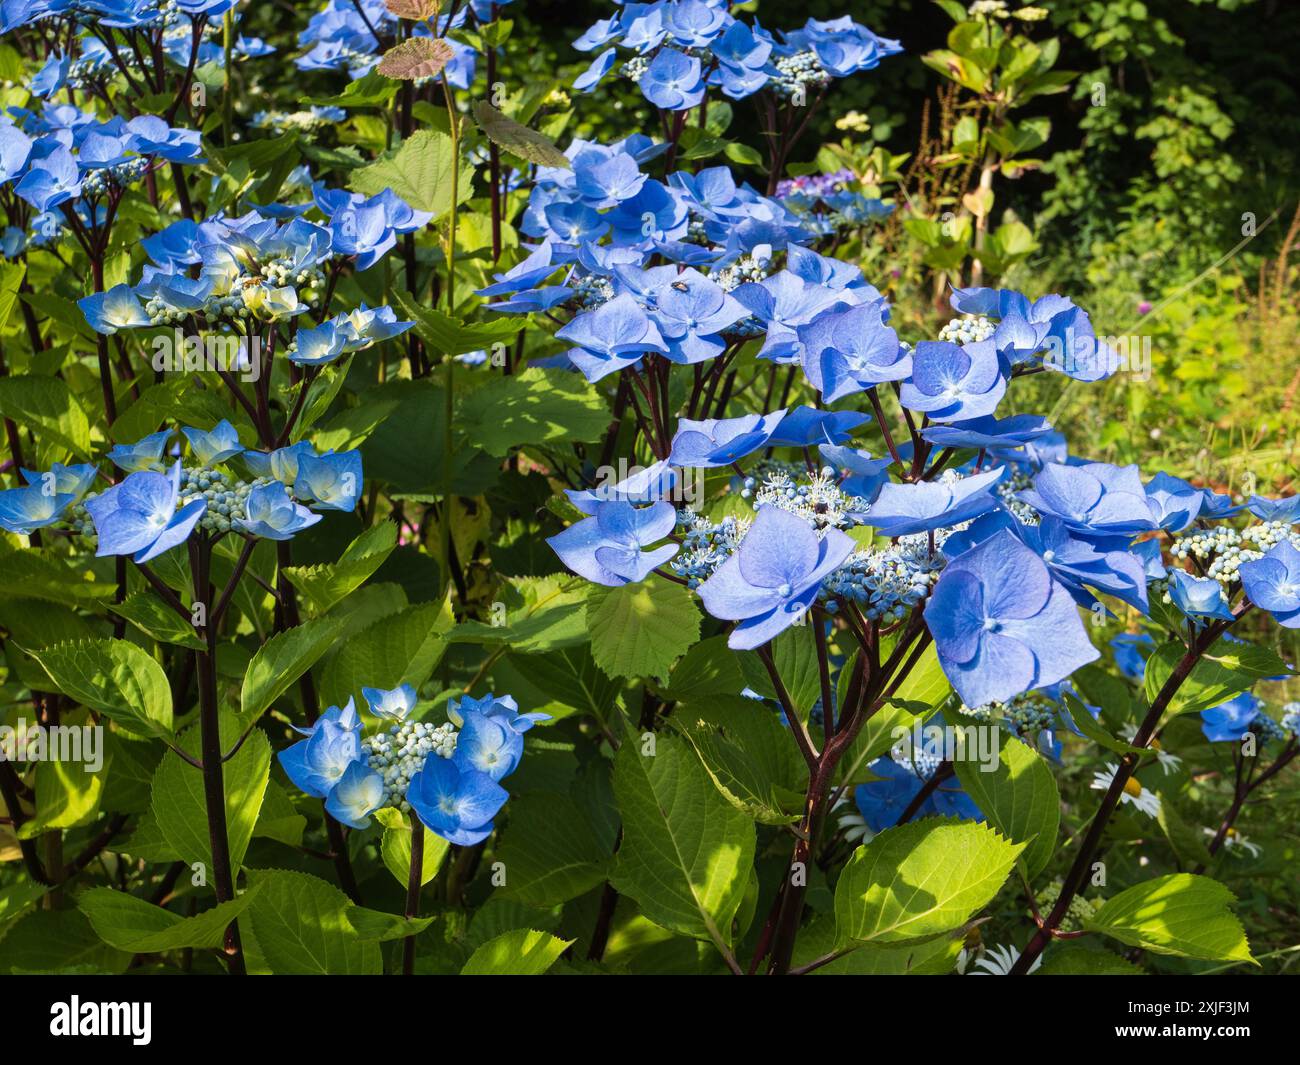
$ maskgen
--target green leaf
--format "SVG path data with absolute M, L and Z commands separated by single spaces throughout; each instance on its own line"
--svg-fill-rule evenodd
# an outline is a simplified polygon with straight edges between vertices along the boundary
M 205 644 L 198 636 L 193 625 L 183 619 L 152 592 L 141 591 L 130 596 L 120 604 L 110 604 L 109 609 L 129 621 L 145 634 L 158 641 L 182 646 L 192 650 L 205 650 Z
M 497 857 L 505 866 L 507 880 L 499 890 L 502 895 L 539 908 L 549 908 L 584 894 L 603 882 L 608 876 L 611 853 L 604 845 L 587 815 L 571 797 L 562 794 L 539 792 L 521 796 L 511 802 L 509 824 L 497 847 Z
M 1167 712 L 1169 716 L 1200 711 L 1217 705 L 1248 689 L 1259 679 L 1289 673 L 1288 666 L 1269 649 L 1246 643 L 1231 643 L 1220 638 L 1200 659 L 1170 700 Z M 1144 688 L 1149 702 L 1153 702 L 1185 653 L 1185 648 L 1179 641 L 1171 640 L 1160 646 L 1149 658 L 1145 669 Z
M 152 788 L 152 814 L 161 835 L 172 852 L 188 864 L 202 862 L 212 876 L 212 859 L 202 772 L 169 750 L 164 756 L 154 777 Z M 258 819 L 269 777 L 271 754 L 270 743 L 261 731 L 253 731 L 234 756 L 223 764 L 226 821 L 232 871 L 238 873 Z M 180 746 L 191 756 L 198 756 L 199 729 L 195 727 L 182 734 Z M 223 748 L 228 751 L 237 738 L 230 726 L 235 721 L 231 718 L 223 720 Z
M 395 522 L 382 521 L 363 532 L 349 545 L 337 563 L 302 567 L 289 567 L 284 570 L 285 576 L 317 613 L 325 613 L 367 580 L 383 563 L 396 547 L 398 530 Z
M 653 580 L 610 588 L 593 586 L 588 594 L 587 621 L 592 644 L 592 653 L 597 665 L 610 677 L 656 677 L 666 680 L 672 665 L 699 637 L 700 615 L 690 591 L 675 582 Z
M 368 74 L 349 83 L 342 94 L 326 97 L 303 97 L 300 101 L 304 104 L 325 107 L 335 106 L 345 108 L 382 107 L 393 99 L 400 87 L 389 79 L 373 71 Z
M 1058 943 L 1050 947 L 1041 966 L 1034 974 L 1039 976 L 1054 975 L 1114 976 L 1142 975 L 1141 969 L 1110 951 L 1102 949 L 1092 949 L 1078 944 Z
M 94 773 L 87 763 L 86 734 L 79 727 L 89 722 L 85 711 L 78 713 L 78 719 L 66 718 L 63 723 L 77 730 L 66 735 L 80 742 L 82 759 L 46 758 L 35 765 L 36 814 L 22 825 L 17 834 L 22 839 L 34 838 L 43 832 L 55 828 L 70 828 L 89 823 L 100 808 L 109 767 L 107 755 Z M 103 732 L 99 741 L 103 745 Z
M 385 827 L 381 843 L 381 856 L 387 868 L 404 889 L 409 882 L 413 834 L 412 818 L 391 807 L 386 807 L 376 812 L 376 819 Z M 420 824 L 420 828 L 424 835 L 421 874 L 421 885 L 427 884 L 436 876 L 450 849 L 450 844 L 444 839 L 431 833 Z
M 518 315 L 503 316 L 484 322 L 468 324 L 437 309 L 419 303 L 400 291 L 393 294 L 404 316 L 414 321 L 416 331 L 434 353 L 454 356 L 492 347 L 496 344 L 514 340 L 523 326 Z
M 339 889 L 319 878 L 303 873 L 284 870 L 247 870 L 250 885 L 261 888 L 248 910 L 248 926 L 261 956 L 274 974 L 377 974 L 382 971 L 382 956 L 376 943 L 362 938 L 348 916 L 354 905 Z
M 1127 945 L 1160 953 L 1204 960 L 1254 962 L 1242 925 L 1229 908 L 1237 901 L 1229 889 L 1211 878 L 1179 872 L 1129 887 L 1107 901 L 1083 925 L 1086 930 L 1102 933 Z
M 672 669 L 665 695 L 677 701 L 694 701 L 706 696 L 722 694 L 733 695 L 741 691 L 748 683 L 735 654 L 726 645 L 726 636 L 716 636 L 699 642 L 692 646 Z
M 574 941 L 564 940 L 545 932 L 529 929 L 517 929 L 495 937 L 475 950 L 461 970 L 461 975 L 493 976 L 498 975 L 543 975 Z
M 487 138 L 508 152 L 526 161 L 543 166 L 568 170 L 572 169 L 571 163 L 549 138 L 513 120 L 485 101 L 480 100 L 471 105 L 475 121 Z
M 491 624 L 476 621 L 462 622 L 451 631 L 449 638 L 454 643 L 500 644 L 519 654 L 534 654 L 585 644 L 589 641 L 586 618 L 588 583 L 577 578 L 563 577 L 517 578 L 504 588 L 502 610 L 495 612 Z
M 66 457 L 70 453 L 80 458 L 90 457 L 89 419 L 68 386 L 60 377 L 22 375 L 0 377 L 0 415 L 30 430 L 40 443 L 42 459 L 46 462 Z
M 173 722 L 172 697 L 166 674 L 157 661 L 141 648 L 125 640 L 100 639 L 61 644 L 30 652 L 50 676 L 55 688 L 78 702 L 108 715 L 133 731 L 152 736 L 170 736 Z
M 342 621 L 331 616 L 311 620 L 273 636 L 259 648 L 249 665 L 242 685 L 240 719 L 246 725 L 251 724 L 332 646 L 343 627 Z
M 259 889 L 255 886 L 238 897 L 187 919 L 126 892 L 105 887 L 93 888 L 77 896 L 77 906 L 87 917 L 98 936 L 115 949 L 141 954 L 154 953 L 185 948 L 216 949 L 222 947 L 226 928 L 249 906 Z
M 949 819 L 927 818 L 883 831 L 856 851 L 842 872 L 834 892 L 838 942 L 897 944 L 924 940 L 958 928 L 995 897 L 1025 846 L 1009 841 L 986 824 Z
M 473 168 L 461 160 L 458 184 L 458 203 L 451 202 L 452 170 L 455 162 L 451 137 L 439 131 L 419 130 L 406 140 L 395 154 L 354 171 L 349 182 L 350 189 L 371 197 L 390 189 L 416 209 L 432 213 L 435 221 L 472 196 Z
M 992 772 L 985 771 L 983 764 L 958 754 L 953 764 L 962 786 L 993 826 L 1014 842 L 1026 844 L 1022 857 L 1030 879 L 1042 870 L 1056 850 L 1060 813 L 1060 799 L 1054 775 L 1043 759 L 1025 743 L 1009 738 L 1000 747 L 998 768 Z
M 809 624 L 799 624 L 791 627 L 777 636 L 769 646 L 773 662 L 800 720 L 806 722 L 813 705 L 820 696 L 820 672 L 812 629 Z M 766 698 L 776 701 L 777 696 L 768 671 L 756 652 L 742 652 L 738 657 L 747 686 Z
M 717 789 L 728 801 L 758 822 L 765 824 L 787 824 L 797 820 L 802 810 L 807 781 L 807 767 L 789 731 L 767 707 L 738 695 L 715 695 L 706 700 L 685 704 L 674 711 L 671 721 L 693 747 Z
M 720 947 L 731 941 L 731 924 L 744 897 L 755 850 L 755 829 L 749 818 L 719 795 L 697 758 L 682 739 L 661 735 L 653 737 L 655 754 L 642 754 L 645 740 L 630 734 L 620 746 L 615 762 L 614 791 L 623 822 L 624 836 L 611 882 L 617 890 L 635 900 L 646 918 L 662 927 L 701 939 L 709 939 Z
M 331 705 L 342 705 L 350 697 L 361 700 L 361 686 L 391 689 L 407 683 L 417 688 L 429 679 L 447 647 L 447 636 L 454 621 L 449 600 L 418 604 L 381 619 L 352 637 L 328 659 L 320 676 L 321 696 Z
M 611 416 L 600 393 L 590 387 L 580 376 L 556 370 L 528 369 L 519 374 L 499 375 L 466 396 L 458 405 L 458 422 L 474 427 L 472 443 L 490 455 L 504 456 L 511 447 L 560 441 L 594 441 L 607 429 Z

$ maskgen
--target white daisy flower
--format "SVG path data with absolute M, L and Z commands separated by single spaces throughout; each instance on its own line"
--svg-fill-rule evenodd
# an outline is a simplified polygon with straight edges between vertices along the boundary
M 975 970 L 969 975 L 1007 975 L 1020 957 L 1020 951 L 1013 946 L 995 946 L 984 948 L 982 955 L 974 963 Z M 1029 968 L 1028 972 L 1032 974 L 1042 963 L 1041 954 Z M 959 954 L 959 967 L 962 959 Z
M 1159 814 L 1161 807 L 1160 798 L 1148 790 L 1134 777 L 1130 777 L 1125 783 L 1120 799 L 1122 804 L 1131 804 L 1148 816 L 1154 817 Z M 1114 763 L 1107 763 L 1105 772 L 1094 772 L 1091 787 L 1094 790 L 1107 791 L 1112 784 L 1119 767 Z
M 832 811 L 838 813 L 837 823 L 840 831 L 848 842 L 868 842 L 875 834 L 847 794 L 838 799 Z
M 1150 748 L 1156 754 L 1158 763 L 1166 775 L 1176 773 L 1182 765 L 1182 758 L 1163 749 L 1158 740 L 1152 739 L 1150 743 Z M 1136 737 L 1138 727 L 1130 722 L 1121 729 L 1121 733 L 1131 744 Z
M 1234 827 L 1229 827 L 1223 841 L 1223 848 L 1230 853 L 1243 851 L 1252 858 L 1259 857 L 1262 852 L 1262 848 L 1237 831 Z M 1216 835 L 1216 831 L 1209 828 L 1203 828 L 1203 833 L 1212 838 Z M 1239 852 L 1236 856 L 1241 857 Z

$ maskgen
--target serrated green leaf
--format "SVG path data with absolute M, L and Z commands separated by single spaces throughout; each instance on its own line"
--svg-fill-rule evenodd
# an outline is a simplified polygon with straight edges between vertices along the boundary
M 325 613 L 367 580 L 391 554 L 397 543 L 397 526 L 394 522 L 382 521 L 361 533 L 347 548 L 337 563 L 285 568 L 284 574 L 316 613 Z
M 157 661 L 141 648 L 125 640 L 101 639 L 61 644 L 30 652 L 50 677 L 54 688 L 86 706 L 106 714 L 133 731 L 152 736 L 170 736 L 173 722 L 172 697 L 166 674 Z
M 1233 643 L 1220 638 L 1201 658 L 1170 700 L 1167 711 L 1168 716 L 1199 711 L 1216 706 L 1249 688 L 1259 679 L 1289 673 L 1288 666 L 1269 649 L 1246 643 Z M 1186 651 L 1180 642 L 1171 640 L 1160 646 L 1147 661 L 1144 678 L 1144 688 L 1149 702 L 1153 701 Z
M 305 873 L 285 870 L 247 870 L 249 883 L 261 889 L 247 910 L 249 926 L 259 952 L 274 974 L 378 974 L 382 969 L 382 957 L 377 943 L 363 940 L 349 918 L 353 904 L 341 891 L 323 880 Z
M 927 818 L 883 831 L 856 851 L 842 872 L 834 893 L 838 941 L 895 944 L 920 941 L 957 929 L 997 895 L 1025 845 L 1011 842 L 986 824 L 949 819 Z
M 475 101 L 472 107 L 475 122 L 489 139 L 508 152 L 526 161 L 543 166 L 569 170 L 573 167 L 569 160 L 549 138 L 513 120 L 485 101 Z
M 1130 887 L 1105 902 L 1083 925 L 1085 929 L 1107 935 L 1127 945 L 1160 953 L 1204 960 L 1254 962 L 1242 925 L 1231 910 L 1236 900 L 1229 888 L 1210 878 L 1184 872 L 1160 877 Z
M 587 621 L 595 663 L 610 677 L 655 677 L 666 679 L 673 663 L 699 638 L 700 615 L 690 592 L 679 584 L 651 579 L 644 582 L 611 588 L 593 586 L 587 600 Z
M 142 632 L 156 640 L 185 647 L 192 650 L 205 650 L 205 643 L 197 634 L 194 626 L 181 618 L 152 592 L 141 591 L 130 596 L 120 604 L 111 604 L 109 609 L 128 620 Z
M 462 968 L 461 975 L 477 975 L 481 976 L 514 975 L 527 976 L 544 974 L 571 944 L 573 940 L 564 940 L 545 932 L 529 929 L 517 929 L 496 937 L 476 949 Z
M 211 875 L 212 859 L 202 773 L 174 752 L 168 750 L 153 778 L 151 812 L 160 834 L 170 851 L 188 864 L 203 862 Z M 262 732 L 254 730 L 235 755 L 222 765 L 227 829 L 232 871 L 237 874 L 254 831 L 269 778 L 271 754 L 270 743 Z M 193 727 L 180 736 L 180 747 L 193 757 L 198 755 L 198 727 Z M 232 730 L 235 718 L 223 719 L 222 737 L 224 750 L 229 750 L 238 737 Z
M 608 875 L 611 853 L 602 843 L 586 813 L 567 795 L 540 792 L 521 796 L 511 802 L 509 823 L 497 846 L 497 856 L 506 869 L 506 883 L 498 890 L 502 895 L 532 906 L 547 908 L 578 897 L 602 883 Z
M 407 683 L 417 688 L 429 679 L 448 645 L 447 637 L 454 620 L 448 600 L 418 604 L 383 618 L 354 635 L 328 659 L 320 675 L 320 688 L 323 698 L 332 705 L 343 705 L 350 696 L 362 704 L 361 686 L 391 689 Z
M 222 947 L 226 928 L 250 905 L 259 888 L 254 886 L 236 898 L 191 917 L 186 918 L 125 892 L 105 887 L 93 888 L 78 895 L 76 902 L 100 938 L 114 948 L 139 954 L 187 948 L 214 949 Z
M 348 187 L 367 196 L 374 196 L 390 189 L 416 209 L 432 213 L 435 221 L 459 204 L 452 202 L 452 169 L 455 163 L 450 136 L 438 131 L 420 130 L 406 140 L 394 155 L 353 171 Z M 462 159 L 458 185 L 458 202 L 464 202 L 472 197 L 473 169 Z
M 301 625 L 274 635 L 259 648 L 249 665 L 242 685 L 240 719 L 246 725 L 251 724 L 333 645 L 343 628 L 343 621 L 332 617 L 311 619 Z
M 614 792 L 625 830 L 611 881 L 617 890 L 635 900 L 646 918 L 661 926 L 721 946 L 731 941 L 731 923 L 744 897 L 755 848 L 755 825 L 718 793 L 700 763 L 683 739 L 656 735 L 653 755 L 642 754 L 644 740 L 631 734 L 621 746 L 615 761 Z
M 83 458 L 90 455 L 89 419 L 69 387 L 61 378 L 29 375 L 0 377 L 0 415 L 32 431 L 40 445 L 43 464 L 72 455 Z
M 392 807 L 386 807 L 376 812 L 376 819 L 383 825 L 384 831 L 381 843 L 381 856 L 387 868 L 402 887 L 407 888 L 409 881 L 413 835 L 411 818 Z M 421 885 L 431 882 L 441 867 L 450 849 L 450 844 L 444 839 L 429 832 L 421 823 L 420 828 L 424 835 L 423 844 L 421 878 Z
M 580 376 L 556 370 L 529 369 L 518 374 L 494 376 L 492 380 L 467 395 L 458 405 L 457 419 L 461 424 L 475 426 L 471 443 L 489 454 L 503 457 L 512 447 L 561 441 L 589 442 L 597 439 L 609 426 L 610 414 L 600 393 L 590 388 Z
M 1032 878 L 1043 869 L 1056 849 L 1060 815 L 1060 799 L 1055 777 L 1043 758 L 1026 744 L 1012 738 L 1005 738 L 1000 747 L 998 767 L 992 772 L 985 771 L 983 763 L 959 756 L 953 763 L 958 778 L 966 792 L 994 826 L 1013 842 L 1025 844 L 1023 858 L 1028 876 Z

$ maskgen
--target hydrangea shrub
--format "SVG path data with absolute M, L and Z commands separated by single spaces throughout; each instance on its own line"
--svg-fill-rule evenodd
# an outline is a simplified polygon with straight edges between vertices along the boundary
M 1232 499 L 1163 472 L 1096 462 L 1045 415 L 1019 406 L 1023 379 L 1044 373 L 1086 388 L 1126 368 L 1072 299 L 971 285 L 945 293 L 952 317 L 928 336 L 905 324 L 851 255 L 892 211 L 863 173 L 790 166 L 810 116 L 838 81 L 907 60 L 904 46 L 846 17 L 775 30 L 717 0 L 621 4 L 572 42 L 591 62 L 564 86 L 513 75 L 511 4 L 331 0 L 292 28 L 227 0 L 12 1 L 3 6 L 4 114 L 0 119 L 0 398 L 7 448 L 0 512 L 0 617 L 7 705 L 0 719 L 0 970 L 303 972 L 1134 973 L 1174 958 L 1221 966 L 1255 962 L 1227 882 L 1267 854 L 1236 822 L 1300 753 L 1300 710 L 1270 707 L 1255 687 L 1293 675 L 1272 634 L 1300 626 L 1300 497 Z M 580 135 L 589 97 L 615 88 L 638 99 L 618 140 Z M 1227 774 L 1230 804 L 1203 826 L 1191 811 L 1197 771 Z M 761 146 L 727 138 L 738 108 L 758 114 Z

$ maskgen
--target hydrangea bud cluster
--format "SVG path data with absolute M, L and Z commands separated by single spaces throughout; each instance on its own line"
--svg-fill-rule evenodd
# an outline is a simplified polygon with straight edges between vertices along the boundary
M 1169 551 L 1176 561 L 1195 560 L 1207 576 L 1227 584 L 1237 579 L 1239 568 L 1243 563 L 1263 557 L 1264 553 L 1284 539 L 1289 539 L 1292 545 L 1300 549 L 1300 539 L 1285 522 L 1259 522 L 1241 530 L 1224 525 L 1190 530 L 1177 538 Z
M 239 479 L 220 470 L 201 467 L 183 468 L 177 504 L 178 510 L 197 499 L 203 499 L 208 503 L 198 526 L 213 535 L 230 531 L 231 519 L 245 515 L 248 495 L 253 488 L 260 484 L 270 483 L 268 479 L 260 478 L 250 482 Z
M 82 182 L 82 195 L 89 199 L 94 199 L 104 194 L 112 186 L 123 188 L 142 179 L 152 167 L 153 159 L 146 157 L 134 157 L 113 166 L 89 171 Z
M 822 88 L 831 81 L 831 77 L 822 65 L 815 52 L 809 49 L 775 59 L 775 65 L 779 73 L 771 84 L 772 90 L 782 97 L 793 98 L 801 94 L 806 98 L 814 91 Z
M 342 108 L 313 106 L 308 109 L 289 112 L 278 110 L 262 110 L 253 115 L 252 124 L 255 128 L 268 130 L 278 134 L 297 132 L 311 133 L 341 121 L 346 117 L 346 113 Z
M 382 805 L 394 807 L 409 813 L 410 807 L 406 799 L 406 792 L 412 776 L 421 769 L 430 754 L 436 754 L 445 759 L 450 759 L 456 750 L 457 734 L 455 726 L 449 722 L 437 726 L 423 722 L 409 722 L 391 726 L 387 732 L 380 732 L 361 740 L 362 756 L 368 765 L 383 776 L 385 795 Z
M 752 498 L 754 510 L 765 505 L 772 505 L 795 514 L 819 531 L 833 527 L 839 528 L 859 524 L 856 518 L 870 507 L 866 499 L 845 494 L 839 486 L 834 469 L 825 467 L 816 474 L 802 481 L 796 481 L 786 472 L 779 470 L 770 473 L 757 488 L 753 478 L 746 478 L 742 498 Z
M 992 337 L 997 327 L 987 316 L 972 314 L 965 314 L 950 320 L 940 329 L 937 340 L 961 345 L 983 341 Z
M 993 702 L 972 708 L 963 705 L 960 712 L 979 721 L 1004 723 L 1011 731 L 1021 736 L 1035 736 L 1039 733 L 1054 727 L 1059 709 L 1058 704 L 1041 692 L 1031 691 L 1014 697 L 1006 702 Z
M 670 568 L 693 589 L 709 577 L 736 549 L 749 527 L 750 521 L 729 515 L 716 522 L 697 514 L 683 510 L 677 516 L 679 531 L 682 537 L 682 548 L 669 564 Z
M 771 272 L 771 264 L 769 259 L 761 259 L 752 254 L 748 254 L 741 257 L 734 262 L 709 275 L 724 291 L 733 291 L 743 284 L 752 282 L 757 283 L 768 277 Z M 752 316 L 731 327 L 729 331 L 744 332 L 747 322 L 757 322 Z M 757 332 L 764 331 L 761 325 Z
M 1062 931 L 1078 931 L 1084 922 L 1092 918 L 1100 904 L 1087 899 L 1080 895 L 1075 895 L 1071 902 L 1064 918 L 1059 926 Z M 1063 887 L 1063 880 L 1057 877 L 1043 889 L 1039 896 L 1038 903 L 1040 912 L 1047 913 L 1056 905 Z
M 1291 736 L 1300 735 L 1300 702 L 1289 702 L 1283 705 L 1280 726 L 1284 732 Z
M 904 536 L 887 548 L 856 551 L 827 578 L 822 594 L 829 600 L 826 608 L 834 612 L 836 598 L 853 601 L 868 620 L 878 620 L 887 625 L 903 620 L 914 606 L 928 596 L 939 576 L 944 560 L 940 553 L 931 554 L 926 535 Z

